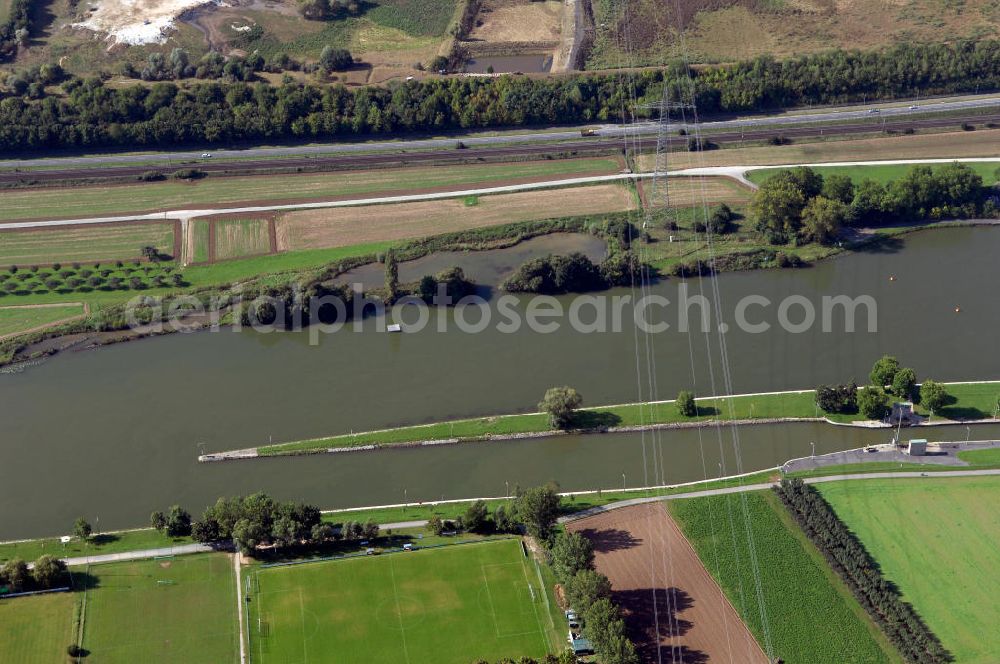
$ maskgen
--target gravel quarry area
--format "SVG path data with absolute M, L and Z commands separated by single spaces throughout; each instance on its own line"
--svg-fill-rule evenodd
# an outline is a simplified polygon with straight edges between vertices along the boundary
M 140 45 L 144 44 L 161 43 L 165 40 L 165 32 L 173 27 L 175 20 L 186 11 L 207 4 L 212 4 L 215 0 L 133 0 L 94 0 L 88 4 L 94 9 L 88 19 L 76 26 L 106 34 L 111 45 L 118 44 Z

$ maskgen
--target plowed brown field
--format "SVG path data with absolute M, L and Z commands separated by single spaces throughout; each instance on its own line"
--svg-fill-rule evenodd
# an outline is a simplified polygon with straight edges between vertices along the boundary
M 569 530 L 581 533 L 591 541 L 595 550 L 597 570 L 607 576 L 612 583 L 613 597 L 625 613 L 626 624 L 643 661 L 664 664 L 768 664 L 768 659 L 747 629 L 733 607 L 708 572 L 678 527 L 660 503 L 650 503 L 616 510 L 578 520 L 567 525 Z

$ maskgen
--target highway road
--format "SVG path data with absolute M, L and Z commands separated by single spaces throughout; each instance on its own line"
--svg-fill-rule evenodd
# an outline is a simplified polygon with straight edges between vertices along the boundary
M 0 160 L 0 169 L 92 166 L 97 167 L 139 165 L 160 160 L 184 162 L 197 161 L 207 163 L 214 159 L 271 159 L 279 157 L 316 157 L 390 151 L 436 150 L 454 148 L 460 141 L 466 148 L 507 146 L 575 140 L 579 142 L 581 138 L 580 129 L 559 128 L 548 131 L 525 132 L 513 130 L 488 136 L 438 138 L 361 142 L 347 142 L 316 145 L 235 149 L 217 149 L 211 145 L 197 150 L 70 157 L 54 157 Z M 915 121 L 927 114 L 969 111 L 1000 111 L 1000 97 L 921 103 L 916 106 L 890 106 L 873 113 L 875 107 L 868 109 L 827 110 L 801 113 L 751 117 L 705 122 L 700 124 L 702 131 L 731 130 L 772 130 L 804 124 L 888 120 L 898 121 L 912 116 Z M 596 127 L 595 138 L 622 139 L 629 137 L 655 137 L 659 129 L 657 123 L 645 122 L 632 125 L 602 125 Z M 669 123 L 668 128 L 672 133 L 691 127 L 687 122 Z M 212 155 L 211 159 L 201 157 L 207 151 Z M 870 132 L 878 127 L 866 127 Z M 956 117 L 949 122 L 959 122 Z

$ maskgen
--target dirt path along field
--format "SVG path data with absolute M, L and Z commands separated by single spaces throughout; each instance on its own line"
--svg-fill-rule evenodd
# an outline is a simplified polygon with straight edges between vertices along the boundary
M 630 633 L 643 661 L 661 664 L 712 664 L 717 663 L 768 664 L 767 658 L 719 587 L 712 578 L 678 527 L 660 502 L 625 508 L 568 523 L 567 529 L 583 534 L 594 546 L 597 570 L 607 576 L 612 584 L 613 599 L 622 607 Z

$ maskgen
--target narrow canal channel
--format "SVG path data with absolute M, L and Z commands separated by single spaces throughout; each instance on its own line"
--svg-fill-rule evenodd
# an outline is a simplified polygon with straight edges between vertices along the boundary
M 493 325 L 477 335 L 457 330 L 381 335 L 369 319 L 366 333 L 342 331 L 310 345 L 308 333 L 201 333 L 163 337 L 92 351 L 64 354 L 21 373 L 0 377 L 0 539 L 68 532 L 73 519 L 82 514 L 108 528 L 144 525 L 150 511 L 179 503 L 196 513 L 218 495 L 262 490 L 331 507 L 367 505 L 410 500 L 502 494 L 505 481 L 526 485 L 555 478 L 567 489 L 620 486 L 623 471 L 630 486 L 643 483 L 643 449 L 641 435 L 581 437 L 220 464 L 197 465 L 197 453 L 431 420 L 532 410 L 545 388 L 562 383 L 577 386 L 588 404 L 618 403 L 648 396 L 646 376 L 638 376 L 635 337 L 629 324 L 620 332 L 581 334 L 564 325 L 555 333 L 500 332 Z M 763 295 L 775 305 L 755 310 L 752 317 L 773 324 L 768 334 L 750 334 L 734 328 L 726 335 L 736 393 L 812 387 L 821 382 L 864 381 L 872 361 L 885 352 L 895 354 L 923 378 L 963 380 L 1000 378 L 995 342 L 1000 318 L 993 287 L 1000 276 L 1000 233 L 988 228 L 963 228 L 913 234 L 875 252 L 844 256 L 807 269 L 728 274 L 717 279 L 724 313 L 747 295 Z M 814 439 L 818 453 L 873 442 L 871 433 L 801 423 L 785 427 L 754 426 L 741 431 L 744 470 L 765 467 L 808 453 Z M 652 338 L 660 399 L 694 386 L 701 395 L 711 394 L 710 349 L 717 387 L 722 385 L 715 334 L 691 336 L 697 380 L 692 380 L 688 339 L 673 327 Z M 788 295 L 802 295 L 817 306 L 824 295 L 870 295 L 877 303 L 877 332 L 844 333 L 841 319 L 827 333 L 818 325 L 801 334 L 780 329 L 773 309 Z M 680 482 L 705 477 L 697 431 L 663 434 L 665 481 Z M 717 475 L 719 442 L 703 431 L 707 475 Z M 652 289 L 676 303 L 679 282 L 669 278 Z M 966 437 L 962 428 L 921 430 L 921 437 Z M 1000 437 L 1000 427 L 974 427 L 972 438 Z M 648 367 L 643 351 L 638 353 L 640 369 Z

